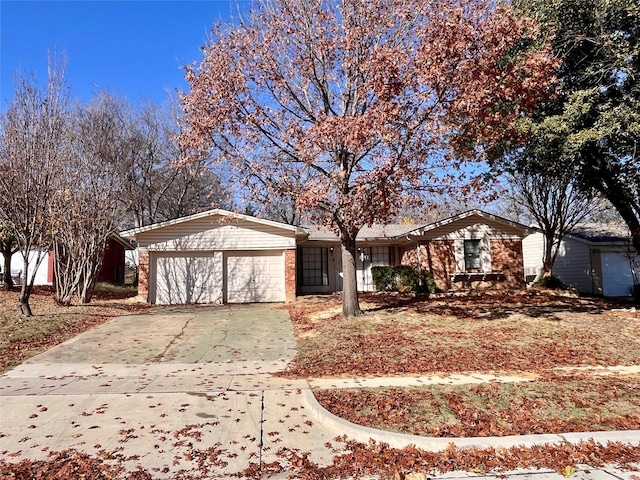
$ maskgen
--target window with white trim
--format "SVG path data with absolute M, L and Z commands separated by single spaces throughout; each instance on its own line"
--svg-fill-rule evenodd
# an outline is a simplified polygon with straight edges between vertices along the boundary
M 468 240 L 464 240 L 464 249 L 465 271 L 479 270 L 482 269 L 481 252 L 481 247 L 479 239 L 470 239 Z

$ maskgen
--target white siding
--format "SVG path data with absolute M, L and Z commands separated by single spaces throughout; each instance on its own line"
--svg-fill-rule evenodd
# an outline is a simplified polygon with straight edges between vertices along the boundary
M 522 240 L 523 252 L 523 260 L 525 275 L 526 278 L 537 276 L 542 268 L 543 249 L 544 241 L 542 233 L 535 233 L 530 235 L 529 235 Z
M 566 238 L 561 242 L 557 258 L 553 267 L 553 274 L 557 276 L 566 284 L 577 289 L 579 292 L 588 293 L 593 293 L 592 269 L 590 259 L 590 248 L 588 244 L 571 238 Z
M 592 269 L 590 259 L 590 246 L 586 243 L 566 236 L 560 244 L 558 254 L 552 270 L 553 274 L 559 278 L 566 284 L 584 293 L 593 293 Z M 540 232 L 527 236 L 523 241 L 523 251 L 525 275 L 537 273 L 542 267 L 542 261 L 544 246 L 544 238 Z
M 520 239 L 522 234 L 521 230 L 492 222 L 484 219 L 478 221 L 476 217 L 453 222 L 450 224 L 440 226 L 433 230 L 426 230 L 422 239 L 429 240 L 452 240 L 468 238 L 481 238 L 487 236 L 493 239 Z
M 259 223 L 240 220 L 225 221 L 215 217 L 207 217 L 164 227 L 138 234 L 136 240 L 140 247 L 153 251 L 204 250 L 243 250 L 268 249 L 282 249 L 295 247 L 295 232 Z

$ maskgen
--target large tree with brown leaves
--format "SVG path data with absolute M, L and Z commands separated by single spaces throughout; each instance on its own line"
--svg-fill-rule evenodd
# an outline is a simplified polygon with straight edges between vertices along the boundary
M 242 185 L 262 192 L 269 191 L 272 198 L 295 198 L 297 208 L 314 213 L 315 220 L 331 226 L 341 235 L 344 282 L 343 317 L 360 315 L 356 285 L 356 236 L 363 225 L 385 221 L 420 188 L 440 188 L 449 183 L 460 189 L 469 185 L 459 180 L 462 173 L 471 171 L 466 164 L 493 154 L 493 145 L 520 140 L 516 123 L 549 94 L 556 62 L 540 43 L 535 22 L 515 15 L 507 5 L 477 0 L 261 0 L 236 23 L 216 25 L 200 66 L 186 68 L 190 92 L 183 96 L 185 131 L 181 139 L 183 148 L 199 159 L 205 151 L 216 161 L 232 164 Z

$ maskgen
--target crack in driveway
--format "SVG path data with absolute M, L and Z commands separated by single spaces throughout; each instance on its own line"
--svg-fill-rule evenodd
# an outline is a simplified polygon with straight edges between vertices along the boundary
M 190 322 L 196 318 L 196 314 L 188 318 L 182 327 L 180 333 L 176 334 L 172 340 L 167 344 L 163 352 L 158 355 L 151 360 L 154 362 L 161 362 L 166 360 L 165 356 L 169 350 L 179 339 L 183 337 L 188 326 Z

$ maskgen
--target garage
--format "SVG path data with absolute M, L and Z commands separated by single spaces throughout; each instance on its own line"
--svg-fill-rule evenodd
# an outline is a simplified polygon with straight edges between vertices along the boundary
M 617 252 L 601 252 L 602 272 L 602 279 L 603 295 L 607 297 L 619 297 L 632 295 L 634 281 L 629 260 L 624 254 Z
M 285 301 L 285 268 L 283 251 L 266 252 L 236 252 L 227 254 L 226 262 L 227 303 L 246 303 L 279 302 Z
M 298 227 L 218 209 L 121 232 L 122 236 L 138 243 L 139 271 L 138 298 L 154 304 L 233 303 L 283 302 L 295 299 L 296 243 L 298 237 L 307 236 L 306 232 Z
M 205 253 L 201 252 L 175 252 L 155 255 L 155 297 L 152 303 L 161 304 L 221 303 L 222 303 L 222 254 L 218 252 Z

